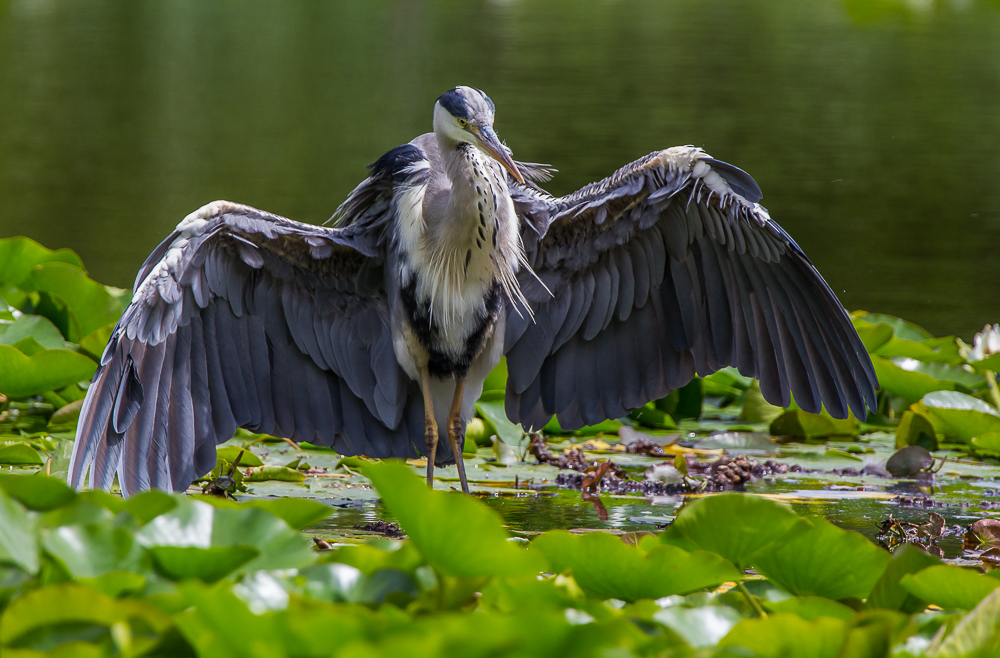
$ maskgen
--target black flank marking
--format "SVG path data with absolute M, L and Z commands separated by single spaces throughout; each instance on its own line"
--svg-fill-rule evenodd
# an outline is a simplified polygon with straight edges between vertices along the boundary
M 492 233 L 492 245 L 494 249 L 496 248 L 497 244 L 497 232 L 495 229 Z
M 476 240 L 477 248 L 482 248 L 482 242 L 478 237 Z
M 491 335 L 503 305 L 503 300 L 498 282 L 494 281 L 484 300 L 485 312 L 467 338 L 462 353 L 457 356 L 446 354 L 437 349 L 436 336 L 439 328 L 430 321 L 428 305 L 417 302 L 415 297 L 416 283 L 415 279 L 400 291 L 402 302 L 410 324 L 419 341 L 429 352 L 428 368 L 431 375 L 439 378 L 465 375 L 474 359 L 480 354 L 487 339 Z
M 478 231 L 480 239 L 484 240 L 485 238 L 484 227 L 480 226 L 478 229 Z
M 471 257 L 471 249 L 467 250 L 467 255 L 465 261 L 465 269 L 466 275 L 470 263 Z
M 479 216 L 479 218 L 481 226 L 485 228 L 485 217 L 482 211 L 480 211 Z

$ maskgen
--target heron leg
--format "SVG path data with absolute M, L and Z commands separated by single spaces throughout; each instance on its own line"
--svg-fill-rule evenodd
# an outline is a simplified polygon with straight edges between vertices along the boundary
M 437 424 L 434 415 L 434 406 L 431 392 L 429 371 L 426 365 L 421 368 L 422 389 L 424 402 L 425 420 L 425 438 L 427 450 L 427 485 L 433 489 L 433 476 L 437 445 L 439 436 Z
M 463 493 L 469 494 L 468 483 L 464 465 L 464 460 L 461 439 L 464 427 L 464 420 L 462 416 L 462 407 L 464 396 L 464 388 L 465 376 L 457 377 L 454 397 L 448 419 L 448 433 L 455 458 Z

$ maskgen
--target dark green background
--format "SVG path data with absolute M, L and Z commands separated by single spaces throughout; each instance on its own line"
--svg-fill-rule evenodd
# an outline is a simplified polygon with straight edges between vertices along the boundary
M 382 152 L 430 128 L 433 99 L 456 83 L 481 87 L 497 102 L 497 130 L 519 159 L 551 163 L 562 171 L 549 188 L 566 193 L 652 150 L 678 144 L 694 144 L 751 172 L 765 192 L 764 204 L 810 255 L 847 307 L 900 314 L 938 333 L 970 334 L 1000 317 L 1000 14 L 996 2 L 912 0 L 768 0 L 401 2 L 112 1 L 0 0 L 0 235 L 27 234 L 52 247 L 76 248 L 98 280 L 128 288 L 144 256 L 185 214 L 218 197 L 239 201 L 304 221 L 324 221 Z

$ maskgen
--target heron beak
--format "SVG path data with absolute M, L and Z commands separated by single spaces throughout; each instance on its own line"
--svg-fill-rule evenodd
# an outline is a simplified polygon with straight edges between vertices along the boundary
M 521 184 L 525 184 L 524 180 L 517 168 L 515 163 L 511 157 L 501 144 L 499 139 L 491 127 L 487 126 L 482 127 L 472 126 L 472 132 L 477 138 L 481 147 L 492 157 L 496 160 Z

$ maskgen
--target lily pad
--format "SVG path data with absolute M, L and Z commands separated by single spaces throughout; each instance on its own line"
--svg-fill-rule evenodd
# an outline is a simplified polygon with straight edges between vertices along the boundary
M 196 547 L 157 546 L 148 549 L 159 571 L 171 579 L 179 580 L 187 578 L 195 578 L 211 584 L 231 573 L 257 556 L 260 552 L 252 546 L 238 545 L 230 545 L 204 548 Z
M 508 536 L 498 515 L 478 501 L 462 494 L 433 491 L 402 462 L 386 461 L 364 465 L 364 472 L 371 480 L 386 506 L 429 563 L 444 574 L 465 577 L 526 574 L 541 570 L 543 561 L 537 553 L 530 552 L 507 541 Z
M 866 602 L 866 607 L 897 610 L 910 614 L 926 609 L 927 601 L 921 599 L 902 587 L 900 582 L 903 577 L 920 571 L 929 567 L 941 564 L 941 560 L 928 554 L 913 544 L 906 543 L 895 550 L 889 563 L 872 590 Z
M 811 526 L 788 507 L 772 500 L 748 494 L 721 494 L 698 500 L 681 510 L 674 523 L 670 527 L 673 533 L 679 533 L 700 549 L 715 552 L 743 569 L 749 566 L 757 554 L 791 538 L 796 534 L 806 531 Z
M 69 249 L 51 250 L 26 237 L 20 236 L 0 239 L 0 280 L 20 287 L 29 276 L 33 268 L 40 264 L 50 262 L 59 262 L 68 264 L 82 269 L 83 263 L 77 254 Z
M 98 365 L 86 356 L 66 349 L 55 349 L 42 351 L 29 357 L 16 348 L 0 344 L 0 392 L 13 399 L 22 398 L 60 388 L 81 381 L 91 379 Z
M 89 278 L 82 268 L 62 262 L 51 262 L 39 265 L 32 270 L 25 285 L 28 290 L 44 291 L 61 299 L 67 303 L 79 322 L 79 329 L 83 337 L 118 320 L 124 309 L 116 294 L 107 287 Z
M 1000 590 L 995 590 L 987 596 L 968 614 L 959 620 L 936 649 L 935 656 L 945 657 L 974 656 L 995 656 L 1000 654 Z
M 897 428 L 895 445 L 898 449 L 908 446 L 920 446 L 930 451 L 938 449 L 937 431 L 931 418 L 924 412 L 908 408 L 901 417 Z
M 45 463 L 43 457 L 33 448 L 26 443 L 18 442 L 14 442 L 4 445 L 0 443 L 0 464 L 21 465 L 40 465 Z
M 69 504 L 78 494 L 64 482 L 53 477 L 0 474 L 0 488 L 29 509 L 39 511 L 49 511 Z
M 969 610 L 973 608 L 992 591 L 1000 586 L 1000 579 L 991 578 L 966 568 L 949 565 L 938 565 L 926 568 L 915 574 L 907 575 L 902 578 L 900 583 L 903 588 L 914 596 L 945 609 L 962 609 Z
M 908 357 L 885 358 L 872 354 L 872 361 L 881 388 L 913 402 L 919 400 L 928 393 L 941 390 L 955 390 L 959 388 L 970 390 L 985 384 L 985 379 L 981 376 L 958 367 L 940 362 L 927 363 Z
M 731 629 L 719 643 L 720 647 L 739 647 L 751 650 L 758 658 L 781 658 L 794 656 L 798 658 L 837 658 L 846 639 L 848 626 L 843 620 L 826 617 L 820 617 L 813 620 L 807 620 L 789 613 L 776 613 L 764 618 L 743 620 Z
M 58 328 L 49 320 L 43 316 L 23 314 L 8 325 L 0 325 L 0 344 L 7 345 L 15 345 L 23 339 L 31 337 L 44 349 L 57 349 L 66 347 L 66 342 Z
M 930 413 L 936 416 L 950 429 L 953 434 L 963 441 L 968 442 L 974 437 L 993 432 L 1000 432 L 1000 412 L 988 404 L 974 397 L 956 391 L 939 391 L 925 395 L 921 402 Z
M 754 567 L 763 575 L 794 595 L 815 595 L 837 600 L 850 597 L 862 599 L 868 596 L 890 559 L 888 554 L 858 533 L 841 529 L 824 519 L 811 518 L 812 527 L 779 546 L 760 553 L 753 560 Z
M 35 530 L 36 522 L 20 504 L 0 490 L 0 563 L 15 564 L 32 575 L 39 570 L 39 556 Z
M 548 559 L 552 571 L 558 573 L 570 568 L 574 579 L 585 591 L 603 598 L 615 598 L 630 601 L 646 598 L 654 599 L 673 594 L 682 594 L 707 588 L 729 581 L 741 580 L 742 574 L 731 563 L 712 553 L 704 551 L 687 552 L 675 546 L 663 544 L 654 546 L 648 553 L 639 547 L 626 545 L 620 538 L 601 532 L 574 535 L 564 531 L 550 531 L 536 538 L 530 545 Z
M 841 435 L 848 436 L 853 435 L 857 424 L 853 416 L 842 420 L 835 419 L 824 413 L 820 414 L 812 414 L 799 409 L 790 409 L 785 411 L 771 422 L 770 429 L 771 434 L 778 436 L 789 436 L 805 438 Z

